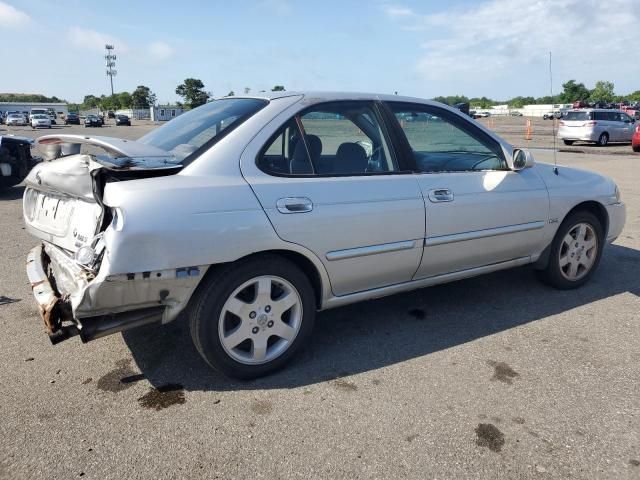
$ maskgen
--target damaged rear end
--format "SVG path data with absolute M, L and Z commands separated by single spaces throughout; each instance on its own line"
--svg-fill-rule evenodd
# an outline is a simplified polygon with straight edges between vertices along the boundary
M 136 142 L 111 138 L 60 135 L 40 137 L 39 143 L 53 161 L 40 163 L 27 175 L 23 203 L 24 218 L 27 230 L 43 241 L 28 254 L 27 272 L 46 330 L 54 344 L 78 334 L 84 343 L 109 334 L 150 323 L 172 320 L 183 307 L 197 284 L 204 266 L 192 266 L 176 269 L 140 272 L 115 272 L 110 269 L 111 243 L 123 228 L 124 214 L 121 209 L 104 203 L 104 192 L 110 183 L 175 174 L 183 167 L 173 155 L 155 147 Z M 82 144 L 104 153 L 79 154 Z

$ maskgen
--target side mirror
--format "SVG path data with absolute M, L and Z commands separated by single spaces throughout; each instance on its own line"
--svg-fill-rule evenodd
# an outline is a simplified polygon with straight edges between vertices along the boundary
M 514 149 L 513 154 L 513 170 L 517 171 L 532 167 L 535 164 L 534 159 L 530 151 L 526 150 L 518 149 Z

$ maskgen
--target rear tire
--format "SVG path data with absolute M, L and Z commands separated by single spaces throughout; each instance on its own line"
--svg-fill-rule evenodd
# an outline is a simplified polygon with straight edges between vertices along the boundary
M 609 141 L 609 137 L 608 133 L 604 132 L 606 133 L 602 133 L 599 138 L 597 144 L 600 146 L 607 146 L 607 145 Z
M 569 145 L 569 146 L 574 144 L 574 141 L 572 140 L 565 140 L 567 139 L 563 140 L 563 141 L 565 145 Z
M 634 152 L 640 152 L 640 145 L 635 145 L 631 147 Z
M 603 227 L 597 217 L 587 211 L 578 211 L 569 215 L 561 224 L 552 242 L 548 262 L 546 269 L 537 272 L 541 280 L 556 288 L 564 290 L 578 288 L 589 280 L 599 265 L 604 244 L 604 234 Z
M 315 319 L 316 307 L 314 291 L 308 278 L 295 264 L 284 258 L 274 255 L 265 255 L 251 258 L 222 267 L 204 279 L 192 301 L 190 312 L 190 329 L 193 342 L 200 354 L 209 365 L 227 376 L 246 380 L 267 375 L 284 366 L 304 345 L 310 337 Z

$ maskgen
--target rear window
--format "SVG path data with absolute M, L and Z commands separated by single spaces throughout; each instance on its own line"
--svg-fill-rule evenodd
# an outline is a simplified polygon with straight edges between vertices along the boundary
M 580 111 L 568 111 L 564 117 L 564 120 L 570 121 L 574 120 L 577 121 L 581 121 L 592 120 L 593 118 L 593 114 L 592 112 Z
M 172 154 L 184 164 L 188 163 L 187 156 L 193 158 L 201 148 L 207 148 L 217 140 L 235 128 L 262 108 L 267 105 L 268 101 L 261 99 L 239 98 L 226 98 L 213 101 L 174 118 L 161 127 L 140 138 L 139 142 L 157 147 Z

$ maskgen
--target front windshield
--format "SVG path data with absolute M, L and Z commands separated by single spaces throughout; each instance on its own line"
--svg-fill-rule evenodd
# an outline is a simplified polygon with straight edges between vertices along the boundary
M 224 98 L 206 104 L 181 115 L 137 140 L 142 143 L 154 146 L 172 154 L 181 161 L 221 135 L 229 132 L 266 105 L 267 100 L 244 98 Z

